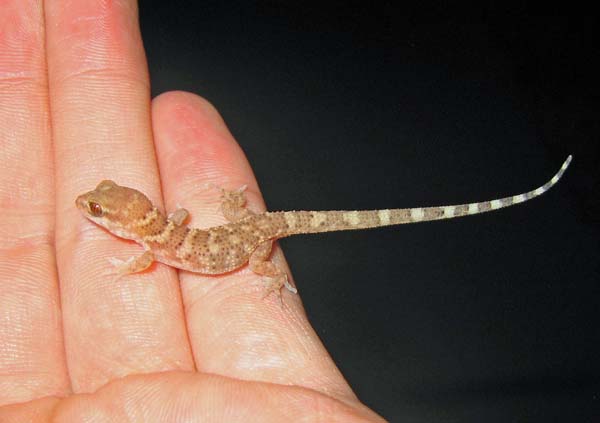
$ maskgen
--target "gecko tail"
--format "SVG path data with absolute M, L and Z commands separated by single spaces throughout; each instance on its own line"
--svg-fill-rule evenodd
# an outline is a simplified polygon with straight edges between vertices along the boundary
M 444 219 L 472 215 L 478 214 L 516 205 L 532 199 L 541 195 L 554 186 L 561 178 L 569 166 L 572 160 L 572 155 L 569 155 L 555 175 L 547 182 L 543 185 L 537 188 L 524 193 L 519 194 L 492 200 L 455 205 L 390 210 L 390 214 L 396 216 L 390 217 L 390 221 L 396 221 L 392 224 L 398 224 L 425 221 Z
M 560 180 L 572 161 L 572 155 L 569 155 L 556 174 L 545 184 L 533 190 L 519 194 L 492 200 L 453 205 L 396 209 L 368 210 L 360 211 L 312 211 L 278 212 L 286 222 L 286 228 L 277 235 L 282 236 L 305 233 L 315 233 L 335 231 L 374 228 L 378 227 L 446 219 L 478 214 L 511 206 L 530 200 L 546 192 Z

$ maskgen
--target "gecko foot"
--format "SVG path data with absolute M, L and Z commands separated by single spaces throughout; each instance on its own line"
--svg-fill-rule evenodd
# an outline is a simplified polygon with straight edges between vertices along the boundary
M 273 262 L 268 260 L 272 247 L 272 241 L 268 240 L 258 245 L 258 246 L 252 253 L 249 259 L 249 266 L 252 271 L 257 274 L 265 277 L 264 281 L 267 291 L 263 298 L 263 299 L 267 297 L 272 293 L 276 293 L 282 302 L 283 304 L 281 289 L 284 287 L 291 292 L 295 294 L 297 293 L 297 289 L 289 283 L 287 273 L 281 269 Z
M 207 185 L 211 188 L 220 191 L 222 200 L 234 200 L 238 201 L 243 200 L 241 205 L 245 204 L 245 195 L 244 193 L 247 189 L 247 183 L 234 190 L 229 190 L 222 187 L 214 183 L 210 182 Z
M 140 272 L 148 268 L 152 264 L 154 260 L 154 254 L 150 251 L 145 251 L 143 254 L 137 257 L 131 257 L 125 261 L 114 257 L 108 259 L 110 263 L 114 266 L 114 270 L 118 277 L 117 279 L 124 275 Z
M 297 289 L 292 286 L 289 282 L 286 274 L 282 274 L 275 277 L 266 277 L 262 279 L 264 288 L 266 292 L 262 297 L 263 301 L 273 293 L 279 298 L 282 307 L 286 306 L 285 305 L 282 293 L 282 288 L 284 287 L 292 293 L 297 294 Z
M 278 297 L 282 308 L 286 306 L 285 305 L 282 294 L 281 289 L 284 285 L 281 277 L 270 278 L 266 277 L 268 278 L 263 278 L 263 283 L 265 291 L 264 295 L 262 296 L 262 300 L 264 300 L 268 297 L 273 293 Z
M 122 260 L 118 258 L 114 257 L 109 257 L 108 260 L 111 264 L 113 267 L 114 272 L 119 275 L 124 275 L 130 273 L 128 270 L 133 262 L 135 258 L 133 256 L 126 260 Z
M 244 185 L 235 190 L 228 190 L 221 188 L 221 211 L 227 220 L 231 222 L 236 222 L 247 217 L 253 213 L 246 208 L 246 197 L 244 193 L 247 189 L 247 185 Z

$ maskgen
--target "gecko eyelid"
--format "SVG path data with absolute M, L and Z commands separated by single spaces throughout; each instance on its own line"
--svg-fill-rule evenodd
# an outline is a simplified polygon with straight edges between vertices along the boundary
M 100 217 L 102 216 L 104 212 L 101 205 L 95 202 L 89 202 L 88 205 L 89 210 L 91 214 L 92 215 L 96 217 Z

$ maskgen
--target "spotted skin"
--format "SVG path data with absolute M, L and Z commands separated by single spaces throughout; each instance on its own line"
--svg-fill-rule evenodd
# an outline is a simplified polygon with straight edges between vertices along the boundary
M 110 180 L 103 181 L 93 190 L 79 196 L 75 204 L 86 217 L 119 237 L 134 240 L 143 246 L 145 251 L 141 256 L 124 261 L 113 260 L 119 274 L 138 273 L 151 265 L 153 261 L 159 261 L 177 268 L 194 272 L 214 275 L 228 272 L 248 264 L 255 273 L 268 277 L 268 292 L 279 292 L 282 285 L 295 294 L 296 290 L 288 281 L 286 273 L 269 260 L 273 240 L 292 235 L 361 229 L 453 218 L 487 212 L 525 202 L 544 193 L 559 181 L 573 159 L 569 156 L 555 176 L 543 186 L 529 192 L 493 200 L 455 205 L 401 209 L 390 209 L 358 211 L 296 211 L 253 213 L 245 208 L 244 187 L 234 191 L 222 190 L 222 212 L 230 222 L 223 225 L 206 229 L 190 228 L 184 223 L 190 213 L 181 207 L 167 217 L 157 209 L 144 194 L 134 189 L 121 186 Z

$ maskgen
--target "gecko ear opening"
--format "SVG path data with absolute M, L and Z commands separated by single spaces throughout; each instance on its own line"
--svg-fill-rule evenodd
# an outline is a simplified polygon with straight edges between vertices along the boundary
M 95 217 L 101 217 L 104 213 L 104 211 L 101 205 L 95 202 L 89 202 L 88 204 L 88 208 L 91 215 Z

